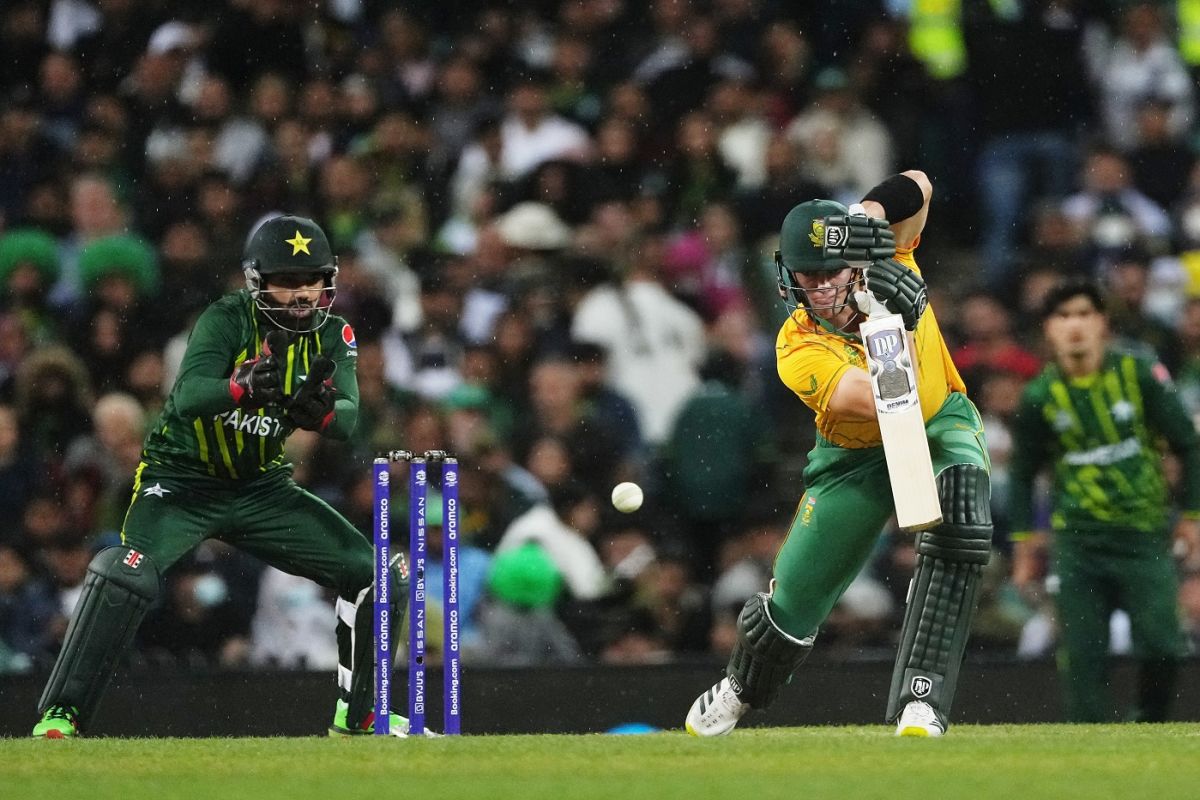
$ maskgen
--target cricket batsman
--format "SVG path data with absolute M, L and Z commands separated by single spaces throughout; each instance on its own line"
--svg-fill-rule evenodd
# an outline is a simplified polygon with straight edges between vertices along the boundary
M 349 324 L 332 313 L 338 268 L 325 234 L 313 220 L 295 216 L 277 216 L 262 223 L 247 241 L 243 260 L 246 288 L 218 299 L 203 312 L 192 331 L 180 371 L 162 413 L 146 438 L 121 536 L 122 544 L 101 550 L 91 562 L 60 653 L 40 700 L 34 737 L 67 738 L 86 731 L 115 668 L 147 612 L 160 596 L 163 575 L 182 557 L 210 536 L 225 541 L 284 571 L 310 579 L 337 592 L 338 697 L 330 735 L 368 733 L 373 717 L 373 550 L 369 541 L 331 507 L 296 484 L 282 452 L 285 439 L 298 428 L 345 440 L 353 430 L 358 412 L 355 336 Z M 392 567 L 396 603 L 406 602 L 407 569 L 401 558 Z M 393 714 L 392 730 L 404 734 L 407 721 Z
M 864 276 L 874 302 L 901 316 L 915 343 L 920 401 L 944 521 L 916 535 L 917 562 L 902 626 L 886 715 L 900 736 L 941 736 L 946 730 L 971 621 L 981 570 L 989 559 L 992 530 L 988 457 L 980 419 L 951 360 L 913 256 L 928 215 L 932 186 L 924 173 L 913 170 L 888 177 L 864 196 L 861 215 L 829 200 L 811 200 L 795 206 L 783 221 L 776 261 L 779 292 L 792 313 L 777 336 L 777 366 L 780 377 L 816 414 L 817 440 L 804 473 L 806 487 L 788 535 L 775 560 L 770 587 L 748 600 L 738 618 L 738 638 L 722 679 L 694 701 L 686 717 L 685 729 L 697 737 L 729 734 L 748 710 L 767 708 L 813 648 L 819 626 L 868 559 L 894 508 L 871 380 L 858 328 L 865 318 Z
M 1137 704 L 1129 718 L 1150 722 L 1166 720 L 1184 645 L 1177 608 L 1178 586 L 1169 516 L 1170 504 L 1160 445 L 1164 441 L 1181 462 L 1181 514 L 1173 529 L 1181 551 L 1194 550 L 1200 539 L 1200 446 L 1192 420 L 1182 404 L 1166 369 L 1153 358 L 1110 348 L 1104 300 L 1095 284 L 1071 281 L 1050 291 L 1043 305 L 1043 331 L 1054 359 L 1025 389 L 1014 422 L 1014 448 L 1011 466 L 1011 503 L 1014 546 L 1013 580 L 1023 590 L 1042 577 L 1045 551 L 1053 541 L 1052 565 L 1060 583 L 1055 597 L 1060 631 L 1060 669 L 1068 719 L 1077 722 L 1110 722 L 1116 720 L 1108 684 L 1109 619 L 1118 607 L 1129 615 L 1134 646 L 1140 661 Z M 1053 472 L 1052 532 L 1033 531 L 1033 481 L 1044 467 Z

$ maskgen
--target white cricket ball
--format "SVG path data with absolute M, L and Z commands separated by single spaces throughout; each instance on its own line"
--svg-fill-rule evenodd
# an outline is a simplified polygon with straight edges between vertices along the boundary
M 611 498 L 613 506 L 618 510 L 624 513 L 632 513 L 640 508 L 644 499 L 644 493 L 640 486 L 632 482 L 623 482 L 614 487 Z

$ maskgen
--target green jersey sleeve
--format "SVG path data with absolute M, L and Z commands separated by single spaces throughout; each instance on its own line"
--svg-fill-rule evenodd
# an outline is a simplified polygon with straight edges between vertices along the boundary
M 336 369 L 332 379 L 336 395 L 333 419 L 323 435 L 340 440 L 347 440 L 353 432 L 358 420 L 359 394 L 357 382 L 357 348 L 355 335 L 350 325 L 342 319 L 336 317 L 331 319 L 322 336 L 322 351 L 335 362 Z
M 201 314 L 192 330 L 173 393 L 178 413 L 186 417 L 206 417 L 233 410 L 237 405 L 230 392 L 229 383 L 234 357 L 246 335 L 244 314 L 235 313 L 235 309 L 226 303 L 213 303 Z
M 1142 387 L 1147 425 L 1165 440 L 1169 449 L 1180 459 L 1182 468 L 1182 481 L 1180 496 L 1182 510 L 1190 516 L 1200 515 L 1200 442 L 1191 416 L 1184 407 L 1167 370 L 1162 364 L 1138 359 L 1138 378 Z
M 1049 460 L 1051 455 L 1048 444 L 1053 438 L 1053 434 L 1046 422 L 1043 411 L 1044 397 L 1044 380 L 1040 375 L 1026 386 L 1014 418 L 1012 427 L 1013 447 L 1009 468 L 1010 486 L 1010 519 L 1012 538 L 1020 539 L 1032 532 L 1033 518 L 1033 485 L 1038 473 Z

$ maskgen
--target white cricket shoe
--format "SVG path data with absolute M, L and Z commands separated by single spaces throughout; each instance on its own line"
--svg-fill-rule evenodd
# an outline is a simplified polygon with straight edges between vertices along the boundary
M 749 704 L 742 702 L 732 686 L 729 678 L 725 677 L 694 701 L 686 717 L 685 728 L 692 736 L 709 737 L 727 735 L 735 728 L 739 720 L 750 708 Z
M 897 725 L 896 736 L 912 737 L 940 737 L 945 733 L 945 729 L 934 710 L 929 704 L 922 701 L 912 701 L 907 704 L 899 718 Z

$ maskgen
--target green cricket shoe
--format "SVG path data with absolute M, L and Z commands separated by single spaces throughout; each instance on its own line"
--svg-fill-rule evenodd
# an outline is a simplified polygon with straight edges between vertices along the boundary
M 78 736 L 77 710 L 73 707 L 61 705 L 53 705 L 47 709 L 39 723 L 35 726 L 31 735 L 35 738 L 60 739 L 73 738 Z
M 351 736 L 372 735 L 375 716 L 374 713 L 368 714 L 366 719 L 358 729 L 352 729 L 347 724 L 348 702 L 339 699 L 336 704 L 334 719 L 328 730 L 328 736 Z M 409 728 L 409 722 L 407 718 L 395 713 L 390 713 L 390 735 L 403 738 L 408 736 Z

